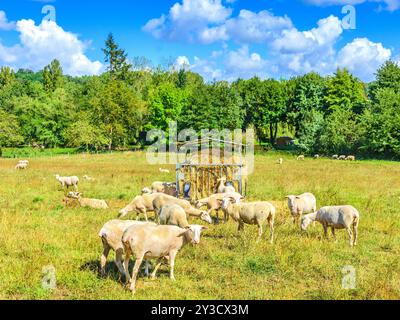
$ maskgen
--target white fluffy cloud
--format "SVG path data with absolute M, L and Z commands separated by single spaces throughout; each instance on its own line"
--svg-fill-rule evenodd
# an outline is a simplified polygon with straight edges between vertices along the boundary
M 354 5 L 361 4 L 367 2 L 374 2 L 383 4 L 384 6 L 383 8 L 390 11 L 394 11 L 400 8 L 400 0 L 304 0 L 307 2 L 314 5 L 320 6 L 341 5 Z
M 20 43 L 12 47 L 5 47 L 0 44 L 0 62 L 10 64 L 15 68 L 28 68 L 34 70 L 40 70 L 52 60 L 57 58 L 61 63 L 65 73 L 74 76 L 97 74 L 101 72 L 103 65 L 98 61 L 92 61 L 84 54 L 87 44 L 79 40 L 78 36 L 72 33 L 65 31 L 53 21 L 43 21 L 40 25 L 36 25 L 33 20 L 21 20 L 16 23 L 16 29 L 19 33 Z
M 374 72 L 387 60 L 391 57 L 391 50 L 384 48 L 381 43 L 375 43 L 365 38 L 358 38 L 353 41 L 342 48 L 338 54 L 337 61 L 338 66 L 347 68 L 357 76 L 367 81 L 373 80 Z
M 6 13 L 4 11 L 0 11 L 0 30 L 10 30 L 14 28 L 15 27 L 15 23 L 13 22 L 9 22 L 7 18 Z

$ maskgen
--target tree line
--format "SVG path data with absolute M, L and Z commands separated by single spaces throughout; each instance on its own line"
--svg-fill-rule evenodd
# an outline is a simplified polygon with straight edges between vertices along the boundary
M 150 68 L 146 58 L 136 58 L 130 61 L 125 51 L 121 49 L 110 33 L 103 50 L 108 71 L 98 76 L 71 77 L 64 74 L 59 61 L 55 60 L 39 72 L 23 69 L 15 71 L 6 66 L 0 67 L 0 147 L 14 147 L 38 144 L 47 147 L 74 147 L 86 150 L 109 150 L 145 144 L 146 131 L 153 129 L 166 130 L 170 121 L 177 121 L 178 129 L 191 128 L 197 131 L 204 129 L 243 129 L 254 128 L 259 142 L 273 147 L 278 135 L 290 135 L 295 138 L 297 151 L 307 154 L 355 154 L 370 157 L 400 159 L 400 66 L 393 61 L 388 61 L 377 70 L 375 81 L 365 84 L 345 69 L 338 69 L 334 75 L 324 77 L 313 72 L 287 80 L 263 79 L 255 77 L 248 80 L 239 79 L 231 83 L 224 81 L 207 82 L 198 74 L 185 69 L 167 68 Z

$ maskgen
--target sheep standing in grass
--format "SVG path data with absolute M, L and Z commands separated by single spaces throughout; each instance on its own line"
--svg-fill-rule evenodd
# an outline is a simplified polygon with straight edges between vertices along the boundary
M 172 196 L 176 196 L 177 191 L 176 187 L 176 183 L 171 182 L 171 183 L 166 182 L 162 182 L 156 181 L 151 185 L 151 189 L 153 193 L 163 193 Z
M 28 167 L 28 163 L 24 163 L 21 162 L 19 163 L 15 166 L 16 171 L 17 170 L 26 170 Z
M 254 225 L 258 225 L 258 239 L 259 241 L 263 233 L 263 224 L 268 221 L 270 229 L 270 243 L 272 244 L 274 240 L 274 224 L 276 212 L 276 208 L 272 204 L 268 202 L 238 203 L 235 203 L 235 199 L 231 198 L 226 198 L 222 200 L 222 209 L 239 224 L 238 231 L 244 230 L 244 224 Z
M 314 159 L 319 159 L 320 157 L 320 155 L 316 154 L 314 155 Z
M 338 160 L 345 161 L 347 157 L 344 155 L 342 155 L 338 157 Z
M 299 155 L 297 158 L 298 161 L 304 161 L 305 160 L 305 156 L 303 155 Z
M 236 192 L 233 192 L 229 193 L 218 193 L 206 198 L 200 199 L 199 200 L 195 202 L 195 207 L 199 209 L 204 206 L 207 206 L 208 209 L 211 214 L 214 211 L 216 211 L 217 222 L 219 222 L 219 211 L 221 208 L 221 200 L 228 197 L 234 198 L 237 203 L 244 199 L 243 198 L 242 195 Z M 228 220 L 228 216 L 224 211 L 224 222 L 226 223 Z
M 173 225 L 178 226 L 182 228 L 186 228 L 189 227 L 189 222 L 188 224 L 186 213 L 183 209 L 183 208 L 178 205 L 174 204 L 170 205 L 166 205 L 161 208 L 160 215 L 160 225 Z
M 153 211 L 154 211 L 153 202 L 153 201 L 156 196 L 162 194 L 160 193 L 145 193 L 140 196 L 135 197 L 131 203 L 129 204 L 124 208 L 120 210 L 119 214 L 119 218 L 121 218 L 125 217 L 128 213 L 133 212 L 137 213 L 137 221 L 139 218 L 139 214 L 144 214 L 146 221 L 148 221 L 148 218 L 147 213 Z
M 334 160 L 338 160 L 339 159 L 339 155 L 333 155 L 332 158 Z
M 159 219 L 161 208 L 166 205 L 170 204 L 170 205 L 174 204 L 178 205 L 183 208 L 187 215 L 199 218 L 204 221 L 210 224 L 213 223 L 209 212 L 197 209 L 192 206 L 189 201 L 180 199 L 164 194 L 159 194 L 154 197 L 153 204 L 154 211 L 156 215 L 157 219 Z
M 81 207 L 85 207 L 95 209 L 109 209 L 109 207 L 106 202 L 105 200 L 92 199 L 86 198 L 82 198 L 83 193 L 75 192 L 70 192 L 68 195 L 69 198 L 77 200 Z
M 105 274 L 105 268 L 107 260 L 110 250 L 113 250 L 115 253 L 115 263 L 121 275 L 125 276 L 125 271 L 123 265 L 123 261 L 124 247 L 122 241 L 122 237 L 124 232 L 131 226 L 145 223 L 147 222 L 142 222 L 126 220 L 111 220 L 105 224 L 102 228 L 99 233 L 99 237 L 101 238 L 103 246 L 103 252 L 100 261 L 100 272 L 103 277 Z M 148 275 L 148 265 L 146 265 L 146 271 Z M 148 223 L 148 224 L 156 225 L 152 223 Z
M 73 186 L 76 192 L 77 191 L 78 191 L 79 178 L 75 176 L 67 177 L 61 177 L 61 176 L 57 174 L 55 177 L 56 177 L 56 179 L 61 185 L 63 189 L 66 187 L 68 191 L 68 189 Z
M 328 228 L 331 227 L 332 234 L 336 242 L 335 229 L 346 229 L 348 233 L 349 237 L 350 246 L 354 246 L 357 245 L 358 232 L 358 228 L 360 220 L 360 215 L 358 211 L 352 206 L 346 205 L 344 206 L 330 206 L 321 208 L 318 212 L 316 212 L 306 215 L 302 218 L 301 227 L 304 232 L 310 223 L 317 221 L 321 223 L 324 229 L 324 234 L 327 239 L 328 235 Z
M 217 193 L 221 194 L 222 193 L 227 193 L 236 192 L 235 188 L 232 186 L 230 186 L 226 185 L 227 179 L 226 177 L 221 177 L 223 178 L 218 179 L 218 181 L 216 189 Z
M 126 274 L 126 280 L 130 285 L 130 289 L 134 294 L 136 290 L 136 279 L 143 260 L 157 259 L 157 264 L 151 276 L 154 280 L 157 272 L 165 258 L 169 258 L 170 270 L 170 279 L 175 281 L 174 272 L 175 259 L 177 254 L 182 247 L 189 243 L 196 244 L 200 243 L 201 232 L 206 228 L 198 225 L 192 225 L 185 229 L 175 226 L 134 225 L 127 229 L 123 234 L 122 241 L 124 246 L 125 256 L 124 266 Z M 135 265 L 131 277 L 128 270 L 130 258 L 133 254 L 136 258 Z
M 302 215 L 305 214 L 315 212 L 317 207 L 317 203 L 316 198 L 313 194 L 309 193 L 305 193 L 303 194 L 298 196 L 294 195 L 290 195 L 286 197 L 288 200 L 288 206 L 291 214 L 293 218 L 293 224 L 297 224 L 299 219 L 301 219 Z
M 355 161 L 356 159 L 356 157 L 354 156 L 349 156 L 345 159 L 348 161 Z

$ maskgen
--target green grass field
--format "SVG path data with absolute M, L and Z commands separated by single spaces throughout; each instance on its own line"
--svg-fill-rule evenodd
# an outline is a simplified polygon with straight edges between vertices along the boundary
M 237 226 L 231 221 L 225 225 L 214 225 L 204 233 L 201 244 L 196 247 L 189 245 L 181 250 L 177 257 L 175 271 L 176 283 L 169 281 L 167 265 L 162 268 L 156 281 L 151 281 L 141 274 L 137 283 L 137 292 L 134 297 L 123 286 L 110 256 L 105 279 L 99 277 L 97 273 L 102 247 L 98 232 L 105 222 L 116 217 L 119 210 L 140 192 L 141 188 L 156 180 L 174 180 L 173 174 L 159 174 L 158 167 L 147 166 L 145 153 L 110 155 L 79 155 L 32 159 L 28 171 L 14 171 L 16 161 L 12 159 L 0 159 L 0 299 L 243 299 L 400 299 L 400 211 L 400 163 L 370 161 L 350 163 L 324 159 L 299 162 L 287 154 L 283 166 L 275 164 L 279 154 L 256 155 L 255 173 L 249 177 L 249 200 L 269 200 L 278 207 L 275 245 L 268 244 L 268 230 L 262 242 L 256 243 L 257 227 L 247 225 L 243 234 L 236 234 Z M 359 245 L 352 249 L 348 244 L 346 231 L 338 231 L 338 242 L 324 240 L 320 224 L 304 233 L 293 226 L 285 201 L 285 195 L 312 191 L 317 197 L 319 206 L 345 204 L 350 204 L 359 209 L 361 216 Z M 88 197 L 107 199 L 112 209 L 105 211 L 62 207 L 63 193 L 54 177 L 57 173 L 63 175 L 90 175 L 96 179 L 89 182 L 81 179 L 80 190 Z M 50 292 L 42 287 L 42 268 L 49 265 L 56 267 L 57 288 Z M 356 269 L 356 290 L 342 290 L 343 267 L 351 265 Z

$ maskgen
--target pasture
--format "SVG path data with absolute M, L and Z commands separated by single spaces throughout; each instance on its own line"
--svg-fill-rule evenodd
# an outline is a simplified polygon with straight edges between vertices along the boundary
M 137 291 L 134 297 L 122 284 L 110 253 L 106 278 L 99 277 L 98 269 L 102 246 L 97 234 L 105 222 L 117 217 L 118 211 L 145 187 L 158 180 L 174 182 L 174 168 L 170 165 L 171 174 L 160 173 L 157 166 L 148 166 L 144 153 L 59 156 L 30 159 L 30 168 L 24 172 L 13 170 L 17 160 L 0 158 L 0 299 L 7 299 L 269 299 L 400 299 L 400 164 L 395 162 L 373 161 L 341 162 L 327 159 L 296 161 L 295 156 L 273 153 L 256 155 L 255 173 L 249 177 L 248 200 L 269 200 L 278 208 L 275 229 L 275 244 L 271 245 L 268 240 L 269 232 L 267 227 L 262 241 L 256 244 L 257 226 L 247 226 L 242 234 L 236 234 L 237 226 L 231 219 L 227 224 L 213 225 L 204 233 L 198 246 L 187 245 L 178 254 L 175 267 L 176 283 L 170 282 L 167 265 L 162 267 L 155 282 L 145 278 L 142 271 L 137 282 Z M 327 205 L 350 204 L 357 208 L 361 215 L 358 247 L 350 248 L 346 231 L 337 231 L 338 242 L 324 239 L 321 224 L 310 228 L 303 234 L 298 227 L 294 227 L 286 204 L 285 195 L 312 192 L 316 195 L 319 207 Z M 63 208 L 63 194 L 54 174 L 77 175 L 81 178 L 79 189 L 87 197 L 107 200 L 111 207 L 105 211 L 76 208 Z M 51 292 L 42 287 L 42 268 L 49 265 L 55 266 L 57 285 Z M 356 289 L 344 291 L 342 284 L 344 266 L 353 266 L 356 271 Z M 82 179 L 84 174 L 94 177 L 93 182 Z M 282 165 L 275 164 L 279 156 L 285 160 Z

